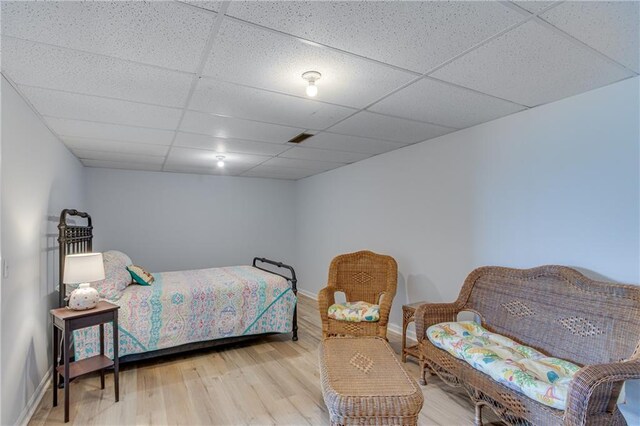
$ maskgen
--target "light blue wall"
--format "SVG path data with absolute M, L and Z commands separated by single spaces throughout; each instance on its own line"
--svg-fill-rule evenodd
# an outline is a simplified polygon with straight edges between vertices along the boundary
M 289 263 L 293 262 L 294 250 L 295 202 L 294 181 L 264 179 L 86 168 L 88 189 L 87 204 L 94 220 L 95 249 L 101 251 L 116 249 L 126 252 L 134 262 L 154 272 L 247 264 L 255 257 L 265 257 Z
M 48 129 L 6 80 L 2 77 L 2 145 L 1 188 L 2 198 L 0 231 L 2 256 L 8 267 L 9 276 L 4 278 L 0 289 L 2 306 L 1 337 L 1 362 L 2 414 L 0 424 L 7 425 L 24 420 L 25 411 L 46 381 L 48 369 L 52 366 L 50 336 L 51 323 L 49 311 L 57 302 L 58 295 L 55 289 L 58 278 L 58 260 L 56 219 L 62 209 L 69 207 L 84 208 L 84 182 L 82 165 Z

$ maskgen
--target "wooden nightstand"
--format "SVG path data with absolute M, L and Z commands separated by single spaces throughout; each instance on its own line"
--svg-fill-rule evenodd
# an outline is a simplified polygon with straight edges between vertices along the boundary
M 50 312 L 53 318 L 53 359 L 55 364 L 58 358 L 59 330 L 64 335 L 63 340 L 66 347 L 63 351 L 64 364 L 53 369 L 53 407 L 57 406 L 58 375 L 62 376 L 65 380 L 64 393 L 65 398 L 64 415 L 65 423 L 69 421 L 69 398 L 70 380 L 74 378 L 91 372 L 100 371 L 101 377 L 101 389 L 105 388 L 104 370 L 109 367 L 114 366 L 114 378 L 115 402 L 119 402 L 119 385 L 118 334 L 118 312 L 119 306 L 101 300 L 95 308 L 82 311 L 75 311 L 65 307 L 51 310 Z M 93 356 L 79 361 L 70 362 L 70 352 L 73 330 L 100 325 L 100 355 Z M 113 339 L 114 361 L 104 355 L 104 323 L 113 322 Z

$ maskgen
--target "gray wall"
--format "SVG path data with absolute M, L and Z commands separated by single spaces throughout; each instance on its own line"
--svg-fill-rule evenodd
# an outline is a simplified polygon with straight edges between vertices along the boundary
M 326 173 L 297 181 L 297 266 L 301 288 L 314 294 L 325 285 L 329 262 L 337 254 L 364 248 L 394 256 L 398 260 L 400 280 L 391 320 L 397 326 L 401 324 L 401 304 L 420 300 L 451 301 L 455 299 L 467 274 L 480 265 L 499 265 L 526 268 L 544 264 L 560 264 L 576 267 L 590 276 L 635 284 L 640 282 L 639 221 L 639 78 L 626 81 L 385 154 Z
M 292 263 L 294 254 L 295 206 L 294 181 L 116 170 L 87 168 L 88 206 L 94 220 L 96 250 L 118 249 L 128 254 L 133 262 L 154 272 L 245 264 L 249 264 L 254 256 L 265 257 Z
M 13 424 L 24 415 L 26 407 L 42 383 L 51 364 L 50 330 L 51 326 L 48 311 L 56 304 L 57 264 L 58 260 L 55 237 L 47 234 L 57 232 L 55 221 L 48 218 L 57 216 L 63 208 L 70 206 L 84 207 L 83 168 L 79 161 L 55 138 L 7 81 L 2 78 L 2 146 L 1 187 L 2 198 L 0 231 L 2 256 L 9 269 L 9 275 L 2 280 L 0 301 L 2 305 L 0 373 L 2 391 L 0 424 Z

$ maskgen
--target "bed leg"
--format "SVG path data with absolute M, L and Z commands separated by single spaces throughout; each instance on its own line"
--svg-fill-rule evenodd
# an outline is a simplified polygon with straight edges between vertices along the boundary
M 294 341 L 298 341 L 298 334 L 297 315 L 297 304 L 294 308 L 293 321 L 293 327 L 292 331 L 293 333 L 292 340 Z
M 482 404 L 475 403 L 475 411 L 474 426 L 483 426 L 482 417 Z

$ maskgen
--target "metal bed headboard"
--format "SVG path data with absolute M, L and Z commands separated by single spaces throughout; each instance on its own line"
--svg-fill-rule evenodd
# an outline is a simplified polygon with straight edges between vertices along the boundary
M 91 216 L 87 213 L 72 209 L 64 209 L 61 213 L 58 227 L 59 233 L 58 239 L 59 247 L 59 307 L 65 306 L 66 286 L 63 281 L 65 258 L 67 254 L 79 254 L 92 252 L 93 229 Z M 82 226 L 66 222 L 71 217 L 79 217 L 87 220 L 87 224 Z

